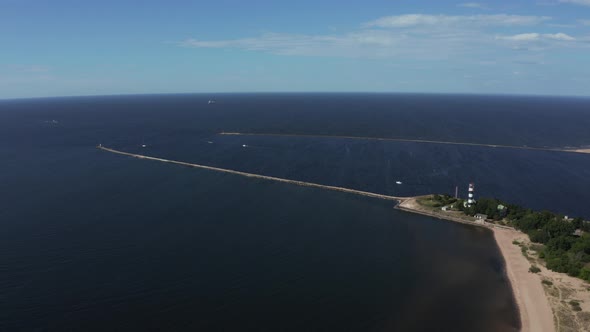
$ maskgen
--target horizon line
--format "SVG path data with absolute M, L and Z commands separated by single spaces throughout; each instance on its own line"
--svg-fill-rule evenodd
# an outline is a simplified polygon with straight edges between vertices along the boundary
M 501 97 L 524 97 L 547 98 L 573 98 L 590 99 L 590 95 L 566 94 L 542 94 L 532 93 L 528 94 L 522 93 L 490 93 L 468 92 L 410 92 L 388 91 L 244 91 L 240 92 L 184 92 L 124 93 L 102 94 L 91 94 L 69 95 L 21 97 L 12 97 L 6 98 L 0 97 L 0 101 L 14 101 L 25 100 L 48 99 L 73 98 L 110 97 L 157 96 L 194 95 L 247 95 L 262 94 L 269 95 L 292 94 L 336 94 L 340 95 L 351 94 L 407 95 L 427 95 L 450 96 L 478 96 Z

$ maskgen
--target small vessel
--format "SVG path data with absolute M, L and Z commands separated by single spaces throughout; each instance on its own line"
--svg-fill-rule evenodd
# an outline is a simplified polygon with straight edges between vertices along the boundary
M 242 147 L 246 148 L 248 146 L 245 144 L 243 144 Z
M 401 185 L 402 183 L 402 181 L 396 181 L 396 184 Z
M 214 100 L 209 100 L 208 102 L 209 106 L 210 104 L 214 104 L 217 102 Z
M 141 146 L 142 148 L 146 148 L 148 146 L 146 144 L 142 144 Z
M 213 141 L 207 141 L 208 144 L 213 144 Z

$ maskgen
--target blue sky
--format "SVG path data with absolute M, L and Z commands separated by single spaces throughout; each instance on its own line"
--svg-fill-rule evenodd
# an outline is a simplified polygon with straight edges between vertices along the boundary
M 536 94 L 569 95 L 590 95 L 590 0 L 489 1 L 485 2 L 388 0 L 362 1 L 323 0 L 273 1 L 269 0 L 159 1 L 0 0 L 0 98 L 113 94 L 210 92 L 337 91 Z

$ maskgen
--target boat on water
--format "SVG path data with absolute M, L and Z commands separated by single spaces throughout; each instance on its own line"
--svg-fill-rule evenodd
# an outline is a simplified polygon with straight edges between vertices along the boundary
M 396 181 L 396 184 L 401 185 L 402 183 L 402 181 Z
M 209 106 L 210 104 L 214 104 L 217 102 L 214 100 L 209 100 L 208 102 Z

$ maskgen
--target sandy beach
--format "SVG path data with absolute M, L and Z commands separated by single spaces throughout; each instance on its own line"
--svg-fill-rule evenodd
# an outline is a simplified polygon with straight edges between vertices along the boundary
M 586 311 L 590 305 L 590 292 L 586 292 L 582 281 L 560 274 L 549 271 L 543 268 L 541 273 L 536 274 L 528 271 L 532 264 L 542 266 L 541 262 L 535 261 L 536 253 L 532 252 L 525 257 L 519 244 L 525 245 L 527 250 L 531 246 L 527 235 L 511 228 L 476 220 L 459 212 L 443 212 L 438 208 L 424 207 L 417 200 L 425 196 L 408 198 L 389 196 L 344 188 L 323 185 L 242 172 L 238 171 L 188 163 L 129 153 L 111 149 L 99 145 L 98 148 L 106 151 L 138 158 L 170 163 L 228 173 L 249 177 L 253 177 L 305 186 L 339 191 L 383 199 L 400 201 L 396 208 L 410 212 L 491 229 L 505 262 L 505 267 L 519 311 L 522 331 L 548 332 L 557 331 L 588 331 L 583 328 L 586 324 Z M 580 300 L 584 314 L 575 313 L 563 302 L 570 300 Z M 542 284 L 543 280 L 547 281 L 551 280 L 552 285 Z
M 457 212 L 443 212 L 439 209 L 420 205 L 417 200 L 422 197 L 414 197 L 399 201 L 398 209 L 451 221 L 469 224 L 480 227 L 485 227 L 492 230 L 497 244 L 504 259 L 506 272 L 509 279 L 518 309 L 523 331 L 581 331 L 590 332 L 590 284 L 566 274 L 554 272 L 545 268 L 543 260 L 539 259 L 538 252 L 534 251 L 535 245 L 531 244 L 528 235 L 508 227 L 495 225 L 490 223 L 478 223 L 474 219 Z M 571 300 L 579 303 L 581 311 L 575 311 L 570 304 Z M 533 273 L 528 270 L 533 264 L 540 269 L 540 273 Z M 523 247 L 526 254 L 523 254 Z
M 506 272 L 510 281 L 518 308 L 519 308 L 522 327 L 522 331 L 556 331 L 554 324 L 552 310 L 542 285 L 540 275 L 528 272 L 531 265 L 522 253 L 520 247 L 514 244 L 513 241 L 522 241 L 526 235 L 518 231 L 503 229 L 493 228 L 494 236 L 505 261 Z
M 534 265 L 538 267 L 540 271 L 535 276 L 542 281 L 541 285 L 544 290 L 546 298 L 552 310 L 554 327 L 556 331 L 563 331 L 590 332 L 590 283 L 584 281 L 578 278 L 572 277 L 564 273 L 555 272 L 547 269 L 543 260 L 539 258 L 539 253 L 534 250 L 537 245 L 532 244 L 528 236 L 520 232 L 513 231 L 509 234 L 496 233 L 496 238 L 499 245 L 498 234 L 500 237 L 507 236 L 506 240 L 501 245 L 506 245 L 508 250 L 520 249 L 520 257 L 525 258 L 529 265 Z M 579 310 L 575 310 L 571 304 L 572 301 L 578 303 L 580 308 Z M 514 249 L 509 246 L 509 242 L 517 240 L 520 245 L 513 245 Z M 522 252 L 522 248 L 526 249 L 526 257 Z M 519 275 L 515 278 L 524 278 L 524 275 Z

